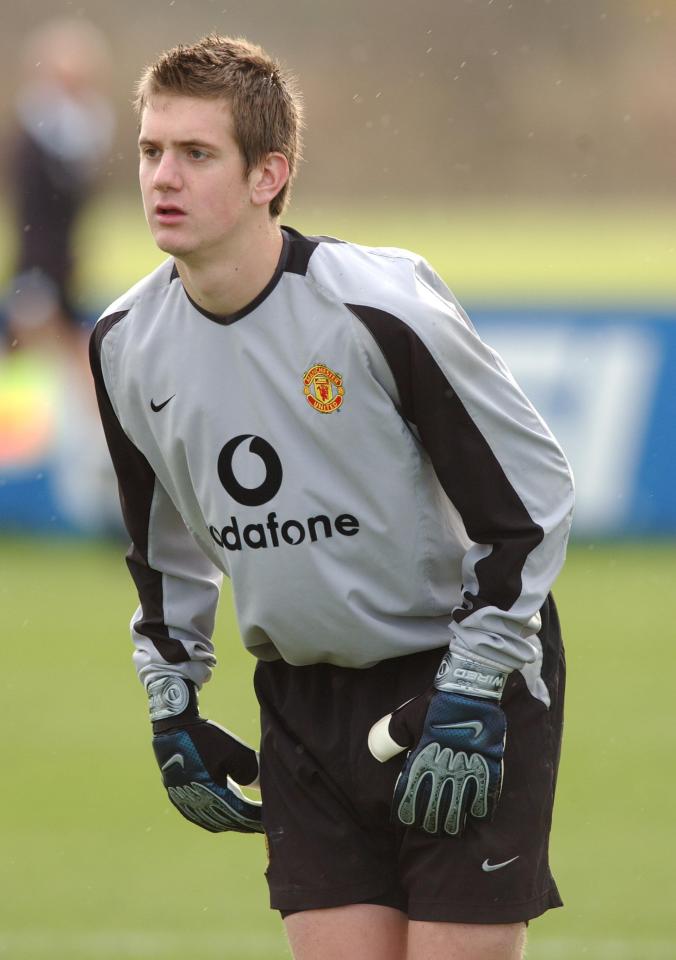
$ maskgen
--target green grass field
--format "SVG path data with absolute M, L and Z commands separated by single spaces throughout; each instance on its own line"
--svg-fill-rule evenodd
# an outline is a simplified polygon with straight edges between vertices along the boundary
M 405 247 L 425 255 L 463 301 L 470 302 L 566 303 L 657 304 L 673 305 L 676 294 L 676 216 L 672 205 L 653 206 L 610 203 L 569 204 L 504 202 L 430 204 L 403 200 L 379 206 L 297 202 L 284 214 L 284 221 L 308 233 L 329 234 L 368 244 Z M 80 233 L 79 285 L 85 302 L 102 308 L 162 261 L 163 255 L 155 247 L 145 224 L 139 199 L 133 195 L 104 197 L 89 208 Z M 0 287 L 8 279 L 12 257 L 11 217 L 0 215 Z
M 188 957 L 228 960 L 280 960 L 289 956 L 278 918 L 267 909 L 262 838 L 207 834 L 181 820 L 166 800 L 150 748 L 145 697 L 131 669 L 127 623 L 135 599 L 119 546 L 0 538 L 0 596 L 3 610 L 4 660 L 1 681 L 3 764 L 0 851 L 0 957 L 12 960 L 184 960 Z M 676 956 L 674 807 L 676 730 L 672 691 L 673 625 L 665 622 L 676 571 L 676 543 L 647 545 L 574 546 L 556 591 L 567 641 L 569 686 L 566 738 L 552 848 L 552 863 L 567 905 L 531 925 L 529 960 L 668 960 Z M 257 738 L 256 710 L 250 687 L 252 662 L 240 647 L 229 597 L 224 595 L 216 634 L 221 667 L 201 698 L 204 711 L 253 741 Z
M 645 304 L 646 300 L 673 304 L 676 294 L 676 217 L 673 209 L 623 206 L 561 206 L 525 204 L 450 204 L 434 206 L 405 201 L 389 207 L 318 205 L 292 205 L 283 221 L 307 233 L 330 234 L 370 245 L 401 246 L 425 255 L 461 299 L 473 302 L 536 302 L 589 303 L 600 302 Z M 161 261 L 162 256 L 153 245 L 138 202 L 134 197 L 94 206 L 82 229 L 82 286 L 84 291 L 109 291 L 115 297 Z

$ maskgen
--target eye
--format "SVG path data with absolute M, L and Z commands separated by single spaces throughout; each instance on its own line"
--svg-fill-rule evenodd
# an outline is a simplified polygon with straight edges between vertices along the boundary
M 140 148 L 140 153 L 143 158 L 150 159 L 155 159 L 159 154 L 158 148 L 151 146 L 146 145 Z
M 198 148 L 192 148 L 187 152 L 190 158 L 196 161 L 201 161 L 207 158 L 208 154 L 204 151 Z

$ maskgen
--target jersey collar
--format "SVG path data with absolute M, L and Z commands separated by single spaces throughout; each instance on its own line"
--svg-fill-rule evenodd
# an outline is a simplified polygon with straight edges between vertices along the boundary
M 181 284 L 184 294 L 192 306 L 201 314 L 210 320 L 221 325 L 229 325 L 241 319 L 256 309 L 272 292 L 279 282 L 285 270 L 289 254 L 291 239 L 285 228 L 281 229 L 283 241 L 279 259 L 273 275 L 270 280 L 255 298 L 242 308 L 232 314 L 220 315 L 208 311 L 196 303 L 190 296 L 182 283 L 175 262 L 172 271 L 170 281 L 178 279 Z

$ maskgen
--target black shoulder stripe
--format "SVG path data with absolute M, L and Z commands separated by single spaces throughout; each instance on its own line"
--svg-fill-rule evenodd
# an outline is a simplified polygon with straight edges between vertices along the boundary
M 137 631 L 150 639 L 164 659 L 171 664 L 189 660 L 189 655 L 182 643 L 170 637 L 164 618 L 162 574 L 148 565 L 148 537 L 150 514 L 156 480 L 154 472 L 147 460 L 129 439 L 118 420 L 108 394 L 103 377 L 101 363 L 101 349 L 103 340 L 112 327 L 126 316 L 129 311 L 122 311 L 101 319 L 93 331 L 90 341 L 90 361 L 103 428 L 113 464 L 117 475 L 122 510 L 126 526 L 132 541 L 127 557 L 127 563 L 136 586 L 142 609 L 142 619 L 135 624 Z
M 414 393 L 412 379 L 411 348 L 414 335 L 412 330 L 399 319 L 382 310 L 367 306 L 351 304 L 344 305 L 367 327 L 383 354 L 392 372 L 399 392 L 402 416 L 411 423 L 418 425 L 418 420 L 414 406 Z
M 128 314 L 129 310 L 123 310 L 101 318 L 96 325 L 92 333 L 90 340 L 90 362 L 93 368 L 95 358 L 98 365 L 98 370 L 100 374 L 100 355 L 101 345 L 104 338 L 111 329 Z
M 306 275 L 310 259 L 318 245 L 318 241 L 313 240 L 299 235 L 291 237 L 287 259 L 283 271 L 304 276 Z
M 454 611 L 454 619 L 459 622 L 478 608 L 491 605 L 508 611 L 522 591 L 522 571 L 528 555 L 543 539 L 544 531 L 532 518 L 508 479 L 494 453 L 426 346 L 404 321 L 386 312 L 370 306 L 346 304 L 347 308 L 365 324 L 378 345 L 390 367 L 400 394 L 402 416 L 417 426 L 423 445 L 429 456 L 444 490 L 459 512 L 469 536 L 475 543 L 492 545 L 491 553 L 476 564 L 475 571 L 479 586 L 477 594 L 464 593 L 467 608 Z
M 306 236 L 291 227 L 283 226 L 282 229 L 289 241 L 289 247 L 283 271 L 306 276 L 310 259 L 319 245 L 323 243 L 344 243 L 340 239 L 324 236 Z

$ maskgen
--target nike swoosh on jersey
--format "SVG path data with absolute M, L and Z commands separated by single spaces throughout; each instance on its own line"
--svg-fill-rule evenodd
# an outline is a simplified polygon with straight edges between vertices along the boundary
M 520 857 L 517 855 L 509 860 L 496 864 L 490 864 L 487 858 L 482 864 L 482 870 L 485 872 L 490 872 L 498 870 L 512 863 Z
M 175 753 L 161 766 L 161 770 L 164 771 L 170 767 L 177 764 L 184 768 L 185 764 L 183 755 L 179 753 Z
M 482 722 L 478 721 L 466 721 L 450 724 L 432 724 L 433 729 L 463 729 L 467 728 L 473 730 L 475 739 L 483 732 L 484 726 Z
M 175 396 L 175 394 L 160 404 L 156 404 L 152 398 L 150 404 L 151 408 L 154 412 L 158 412 L 164 408 Z

